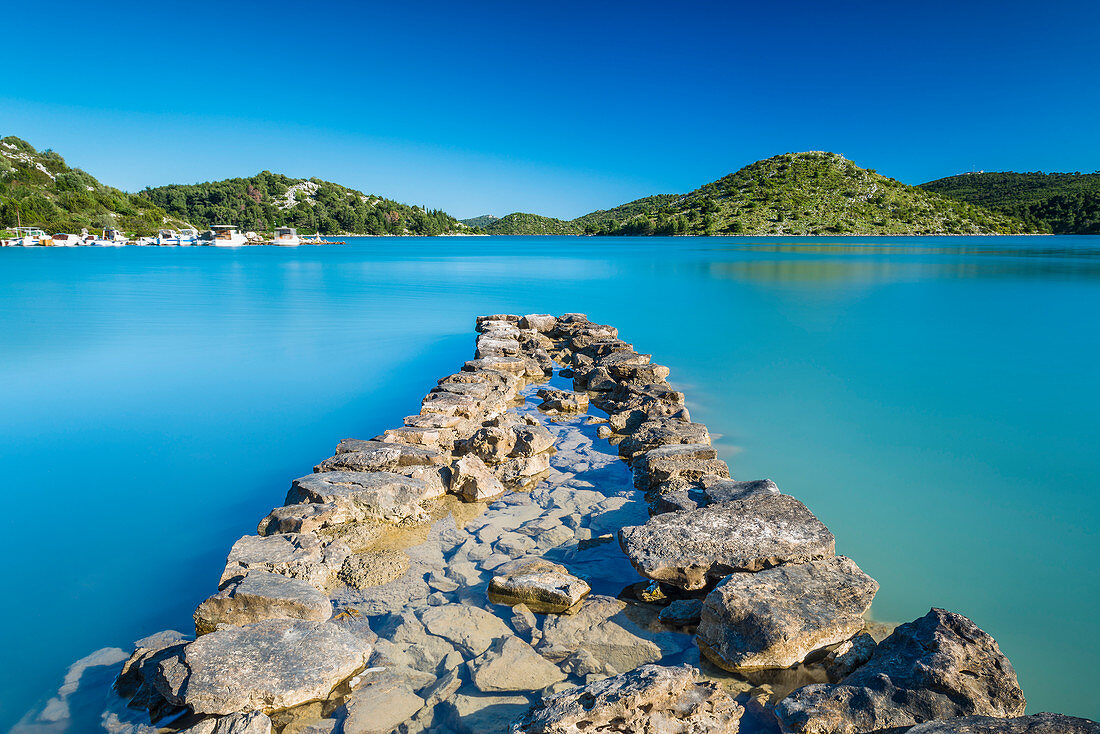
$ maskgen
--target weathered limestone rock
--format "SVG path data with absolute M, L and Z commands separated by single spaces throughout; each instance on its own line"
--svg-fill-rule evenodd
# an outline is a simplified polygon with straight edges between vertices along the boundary
M 490 469 L 496 477 L 506 486 L 519 486 L 525 484 L 531 479 L 549 470 L 550 464 L 548 452 L 528 457 L 522 457 L 510 458 Z
M 440 727 L 439 731 L 449 734 L 485 734 L 508 731 L 511 723 L 530 707 L 531 701 L 526 695 L 516 694 L 487 695 L 476 691 L 469 693 L 464 690 L 442 703 L 446 713 L 446 727 Z
M 529 314 L 524 316 L 519 320 L 518 324 L 521 329 L 531 329 L 544 334 L 553 332 L 557 324 L 557 318 L 548 314 Z
M 690 666 L 672 667 L 646 665 L 631 672 L 545 697 L 512 726 L 512 734 L 578 734 L 582 732 L 619 732 L 623 734 L 736 734 L 744 709 L 715 682 L 697 681 L 697 671 Z
M 674 418 L 656 418 L 641 423 L 619 446 L 619 455 L 630 458 L 665 445 L 688 444 L 710 444 L 709 433 L 703 424 L 691 423 Z
M 761 493 L 740 500 L 707 506 L 700 509 L 655 515 L 645 525 L 623 527 L 619 533 L 620 545 L 634 566 L 643 576 L 691 590 L 704 588 L 711 582 L 736 571 L 757 571 L 783 563 L 798 563 L 834 556 L 834 538 L 828 530 L 801 502 L 788 495 Z
M 571 574 L 562 566 L 539 560 L 521 562 L 517 564 L 506 564 L 496 569 L 496 574 L 489 584 L 488 593 L 491 602 L 512 605 L 523 603 L 533 612 L 548 613 L 559 613 L 567 611 L 582 601 L 592 590 L 587 583 Z
M 311 533 L 326 527 L 352 521 L 355 514 L 343 506 L 333 503 L 299 503 L 275 508 L 258 524 L 257 533 L 262 536 L 291 533 Z
M 850 674 L 857 668 L 870 660 L 877 644 L 871 634 L 864 632 L 857 635 L 850 640 L 843 642 L 831 651 L 822 662 L 828 673 L 830 681 L 838 681 Z
M 223 588 L 229 581 L 239 578 L 252 571 L 265 571 L 302 580 L 319 589 L 325 588 L 350 551 L 343 542 L 337 541 L 326 544 L 314 534 L 289 534 L 265 536 L 245 536 L 236 541 L 230 551 L 225 568 L 219 581 L 219 588 Z
M 486 610 L 470 606 L 448 605 L 437 607 L 429 607 L 419 614 L 419 619 L 429 633 L 447 640 L 464 652 L 467 657 L 475 657 L 485 652 L 490 646 L 494 639 L 512 635 L 511 631 L 502 620 Z
M 408 571 L 410 566 L 409 556 L 402 550 L 383 550 L 357 553 L 346 558 L 338 574 L 339 580 L 357 590 L 381 585 L 400 577 Z
M 668 378 L 670 371 L 667 366 L 652 363 L 642 364 L 633 364 L 620 363 L 604 365 L 613 379 L 617 381 L 641 384 L 647 384 L 663 382 Z
M 536 691 L 566 679 L 566 675 L 561 669 L 538 654 L 531 646 L 514 636 L 507 636 L 496 639 L 486 652 L 468 663 L 471 679 L 476 687 L 484 693 L 519 691 Z
M 587 411 L 589 406 L 589 398 L 586 394 L 551 388 L 542 388 L 537 391 L 537 396 L 543 400 L 539 407 L 545 410 L 553 410 L 564 413 L 583 412 Z
M 849 639 L 863 630 L 865 615 L 879 586 L 854 563 L 843 555 L 805 563 L 787 564 L 754 573 L 737 573 L 729 576 L 708 595 L 703 604 L 696 642 L 704 654 L 719 666 L 731 670 L 742 668 L 784 668 L 800 663 L 812 652 Z
M 267 713 L 326 697 L 337 684 L 365 665 L 372 649 L 362 637 L 343 630 L 332 623 L 300 620 L 266 620 L 243 627 L 227 627 L 203 636 L 186 646 L 175 656 L 160 661 L 155 674 L 155 685 L 170 703 L 189 706 L 195 713 L 222 714 L 257 710 Z
M 658 614 L 658 619 L 663 623 L 678 626 L 683 626 L 696 624 L 700 621 L 703 599 L 678 599 L 673 601 Z
M 178 654 L 191 638 L 176 631 L 166 630 L 136 641 L 135 649 L 123 666 L 114 684 L 114 688 L 123 699 L 128 700 L 130 707 L 148 710 L 152 721 L 156 722 L 178 709 L 167 701 L 154 686 L 155 671 L 160 662 Z
M 485 334 L 478 338 L 476 345 L 475 358 L 482 358 L 492 356 L 517 356 L 523 352 L 518 339 L 505 337 L 504 334 L 494 334 Z
M 916 726 L 908 730 L 907 734 L 1100 734 L 1100 723 L 1086 719 L 1051 713 L 1040 713 L 1035 715 L 1007 718 L 988 716 L 971 716 L 927 722 Z
M 549 617 L 545 620 L 538 649 L 541 654 L 551 660 L 562 660 L 583 647 L 598 660 L 616 673 L 632 670 L 638 666 L 659 661 L 662 656 L 660 648 L 653 642 L 637 636 L 621 625 L 616 619 L 627 623 L 625 617 L 618 616 L 628 607 L 624 602 L 608 597 L 590 595 L 574 614 Z
M 314 467 L 315 472 L 347 471 L 358 472 L 371 472 L 394 471 L 401 467 L 436 465 L 444 464 L 444 456 L 438 450 L 401 443 L 390 443 L 374 440 L 344 439 L 337 445 L 335 454 Z
M 501 495 L 505 492 L 505 487 L 478 456 L 469 455 L 461 458 L 453 464 L 451 490 L 466 501 L 481 501 Z
M 347 714 L 342 730 L 347 734 L 388 734 L 419 711 L 425 704 L 424 699 L 414 693 L 407 678 L 384 671 L 369 675 L 361 686 L 355 689 L 345 702 Z
M 671 483 L 671 487 L 659 484 L 649 505 L 651 514 L 658 514 L 683 510 L 693 510 L 712 504 L 743 499 L 753 495 L 762 493 L 779 494 L 778 486 L 771 480 L 736 481 L 715 476 L 703 476 L 697 486 L 680 487 L 676 479 Z
M 516 433 L 508 427 L 494 426 L 487 426 L 479 429 L 466 441 L 466 450 L 486 462 L 498 462 L 504 460 L 513 450 L 516 440 Z
M 433 487 L 423 480 L 413 478 L 390 472 L 332 471 L 308 475 L 294 480 L 286 499 L 286 504 L 307 503 L 332 503 L 342 508 L 356 521 L 371 518 L 392 522 L 421 521 L 428 517 L 421 503 L 439 496 L 438 487 Z
M 477 371 L 492 370 L 521 376 L 525 374 L 527 367 L 525 361 L 521 357 L 493 356 L 468 361 L 463 365 L 463 370 L 472 372 Z
M 1023 714 L 1026 703 L 1014 670 L 994 639 L 962 615 L 934 608 L 923 618 L 901 625 L 876 647 L 871 659 L 837 684 L 816 684 L 797 689 L 775 707 L 782 731 L 812 734 L 852 734 L 896 727 L 908 727 L 922 722 L 965 716 L 1015 717 Z
M 249 572 L 243 579 L 233 582 L 200 604 L 194 614 L 196 633 L 200 635 L 215 631 L 218 624 L 243 625 L 267 619 L 298 619 L 322 621 L 331 618 L 332 608 L 328 596 L 304 581 L 258 570 Z
M 726 463 L 717 458 L 717 451 L 708 444 L 682 444 L 656 448 L 638 457 L 632 465 L 634 485 L 637 490 L 649 493 L 657 491 L 669 491 L 691 483 L 699 483 L 703 477 L 729 478 L 729 469 Z
M 238 713 L 220 717 L 213 717 L 202 720 L 193 726 L 179 732 L 179 734 L 270 734 L 272 730 L 272 723 L 269 717 L 263 713 L 257 711 L 248 713 Z
M 550 431 L 540 424 L 536 422 L 532 424 L 515 425 L 512 429 L 514 440 L 513 447 L 510 453 L 510 457 L 530 457 L 547 452 L 554 446 L 554 436 Z

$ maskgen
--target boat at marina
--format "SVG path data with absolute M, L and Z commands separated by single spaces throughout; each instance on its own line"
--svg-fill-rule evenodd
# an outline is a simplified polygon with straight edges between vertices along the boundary
M 24 247 L 47 246 L 51 246 L 54 244 L 53 239 L 42 230 L 38 228 L 26 227 L 15 227 L 16 237 L 3 240 L 3 246 L 20 246 Z
M 272 244 L 279 246 L 297 246 L 301 244 L 303 240 L 296 234 L 296 229 L 289 227 L 277 227 L 274 232 Z
M 79 235 L 63 233 L 57 233 L 52 236 L 54 246 L 63 247 L 73 247 L 82 245 L 84 242 L 83 237 Z
M 199 244 L 199 233 L 195 228 L 191 227 L 179 229 L 179 238 L 177 244 L 181 246 L 191 246 Z
M 237 227 L 230 225 L 213 225 L 212 228 L 213 235 L 212 240 L 209 244 L 219 247 L 238 247 L 248 244 L 248 239 Z

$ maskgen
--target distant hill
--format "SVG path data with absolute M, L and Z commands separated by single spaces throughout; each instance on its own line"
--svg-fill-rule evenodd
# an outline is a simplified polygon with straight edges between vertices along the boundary
M 985 234 L 1048 231 L 1040 221 L 1025 222 L 1013 216 L 904 184 L 860 167 L 838 154 L 823 152 L 786 153 L 757 162 L 686 194 L 664 194 L 642 198 L 609 210 L 598 210 L 568 222 L 521 214 L 509 228 L 508 234 L 555 234 L 573 231 L 601 235 L 690 235 Z M 558 231 L 547 231 L 546 221 L 553 221 Z M 494 225 L 487 229 L 492 234 L 499 234 Z
M 495 222 L 499 221 L 499 218 L 492 215 L 486 214 L 477 217 L 459 220 L 462 223 L 470 227 L 485 228 Z
M 165 210 L 146 199 L 102 184 L 83 170 L 69 167 L 61 155 L 49 149 L 40 152 L 21 138 L 9 136 L 0 139 L 0 228 L 14 227 L 18 224 L 42 228 L 50 234 L 58 232 L 78 233 L 85 228 L 94 232 L 107 228 L 113 228 L 139 236 L 153 234 L 164 225 L 179 226 L 181 222 L 166 218 Z
M 512 213 L 491 223 L 483 228 L 491 235 L 562 235 L 582 234 L 583 230 L 581 226 L 573 222 L 527 213 Z
M 961 174 L 921 184 L 921 188 L 955 199 L 968 202 L 1017 217 L 1038 227 L 1046 228 L 1057 234 L 1100 234 L 1100 173 L 1044 173 L 985 172 Z
M 231 224 L 247 231 L 268 231 L 277 226 L 293 226 L 303 233 L 319 232 L 328 235 L 344 233 L 379 235 L 435 235 L 468 232 L 469 228 L 444 212 L 406 205 L 318 179 L 295 179 L 265 171 L 250 178 L 237 178 L 191 185 L 169 185 L 143 190 L 141 196 L 173 215 L 194 222 L 196 226 L 207 227 L 214 224 Z

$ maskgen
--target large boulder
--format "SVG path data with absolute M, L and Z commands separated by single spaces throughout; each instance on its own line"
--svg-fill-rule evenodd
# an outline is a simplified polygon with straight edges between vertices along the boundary
M 333 623 L 301 620 L 267 620 L 243 627 L 226 627 L 201 637 L 181 649 L 178 654 L 159 662 L 154 679 L 156 687 L 170 703 L 190 707 L 195 713 L 224 715 L 242 711 L 261 711 L 268 713 L 327 697 L 334 687 L 365 665 L 371 655 L 371 647 L 363 637 L 344 630 Z
M 463 499 L 470 502 L 487 500 L 505 493 L 505 487 L 478 456 L 469 455 L 461 458 L 453 464 L 451 491 Z
M 319 589 L 325 589 L 331 580 L 331 576 L 339 570 L 350 550 L 342 541 L 324 542 L 316 535 L 305 533 L 288 533 L 265 536 L 245 536 L 236 541 L 230 551 L 219 584 L 219 589 L 253 571 L 264 571 L 302 580 Z
M 542 401 L 539 407 L 544 410 L 566 413 L 577 413 L 587 411 L 590 400 L 587 394 L 553 388 L 542 388 L 537 391 L 537 395 Z
M 703 477 L 729 478 L 730 472 L 726 463 L 717 458 L 717 450 L 708 444 L 681 444 L 660 447 L 647 452 L 636 459 L 632 466 L 634 486 L 640 491 L 651 493 L 656 491 L 667 492 L 701 481 Z
M 918 725 L 908 730 L 907 734 L 1100 734 L 1100 723 L 1091 720 L 1052 713 L 1039 713 L 1034 715 L 1008 718 L 985 716 L 972 716 L 933 721 Z
M 835 544 L 833 535 L 800 501 L 785 494 L 758 493 L 741 500 L 711 505 L 698 509 L 656 515 L 643 525 L 623 527 L 619 533 L 619 544 L 642 576 L 690 590 L 702 589 L 712 582 L 737 571 L 757 571 L 783 563 L 800 563 L 833 556 Z
M 851 734 L 912 726 L 927 721 L 967 716 L 1015 717 L 1024 714 L 1025 700 L 1012 665 L 999 649 L 995 640 L 962 615 L 934 608 L 923 617 L 900 626 L 876 647 L 871 659 L 837 684 L 816 684 L 797 689 L 775 707 L 782 731 L 810 734 Z
M 294 480 L 286 499 L 286 504 L 307 503 L 332 503 L 343 509 L 353 520 L 376 519 L 392 522 L 421 521 L 428 517 L 421 503 L 441 496 L 440 489 L 423 480 L 388 472 L 332 471 L 308 475 Z
M 512 734 L 577 734 L 581 732 L 616 732 L 624 734 L 736 734 L 744 709 L 715 682 L 697 680 L 697 670 L 689 666 L 669 667 L 646 665 L 633 671 L 545 697 L 513 725 Z
M 586 582 L 570 574 L 564 567 L 543 561 L 537 560 L 517 563 L 508 563 L 496 569 L 494 578 L 489 582 L 488 593 L 490 601 L 514 606 L 521 603 L 534 612 L 547 613 L 559 613 L 567 611 L 582 601 L 592 589 Z
M 277 574 L 257 570 L 230 584 L 200 604 L 194 614 L 196 633 L 200 635 L 214 631 L 219 624 L 243 625 L 267 619 L 300 619 L 322 621 L 329 619 L 332 613 L 332 607 L 328 596 L 304 581 Z
M 716 664 L 728 670 L 744 668 L 785 668 L 802 662 L 810 653 L 851 638 L 863 629 L 865 615 L 879 586 L 848 557 L 836 556 L 805 563 L 787 564 L 754 573 L 739 573 L 729 576 L 708 595 L 703 603 L 696 641 L 702 652 Z
M 528 314 L 519 319 L 518 325 L 522 329 L 532 329 L 543 334 L 553 332 L 557 324 L 557 318 L 548 314 Z
M 710 444 L 710 437 L 705 425 L 686 421 L 672 417 L 661 417 L 642 422 L 619 445 L 619 454 L 625 458 L 632 459 L 638 455 L 665 445 L 692 444 Z

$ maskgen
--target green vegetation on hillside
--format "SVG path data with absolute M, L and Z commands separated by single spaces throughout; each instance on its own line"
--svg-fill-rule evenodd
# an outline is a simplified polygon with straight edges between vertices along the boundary
M 84 171 L 67 165 L 61 155 L 49 149 L 39 152 L 27 142 L 14 136 L 0 138 L 0 228 L 10 228 L 19 225 L 41 228 L 51 234 L 59 232 L 79 233 L 84 228 L 96 232 L 110 227 L 138 236 L 154 234 L 165 224 L 165 212 L 147 199 L 106 186 Z
M 582 227 L 576 223 L 528 213 L 512 213 L 491 223 L 483 228 L 491 235 L 570 235 L 583 233 Z
M 470 227 L 482 228 L 486 228 L 494 222 L 499 221 L 499 217 L 487 214 L 476 217 L 459 220 L 462 223 Z
M 572 221 L 578 224 L 587 234 L 596 234 L 602 230 L 617 227 L 639 215 L 645 216 L 661 210 L 683 197 L 679 194 L 660 194 L 646 197 L 606 210 L 598 210 L 582 216 Z
M 1035 226 L 1059 234 L 1100 234 L 1100 173 L 1030 173 L 992 172 L 962 174 L 921 184 L 921 188 L 955 199 L 979 205 L 1017 217 Z
M 255 176 L 189 185 L 171 185 L 143 190 L 142 196 L 162 207 L 169 213 L 204 227 L 216 224 L 230 224 L 247 231 L 269 231 L 277 226 L 292 226 L 304 233 L 318 232 L 328 235 L 344 233 L 379 235 L 436 235 L 470 231 L 467 227 L 444 212 L 399 203 L 318 179 L 295 179 L 265 171 Z

